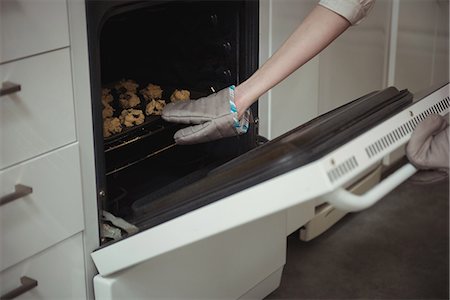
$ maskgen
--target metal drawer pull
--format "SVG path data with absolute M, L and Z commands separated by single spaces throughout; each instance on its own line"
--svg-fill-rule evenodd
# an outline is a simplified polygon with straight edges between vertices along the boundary
M 20 198 L 24 197 L 32 193 L 33 190 L 32 187 L 26 186 L 21 184 L 17 184 L 16 186 L 15 184 L 15 192 L 12 193 L 4 196 L 0 198 L 0 206 L 13 201 Z
M 10 82 L 4 82 L 3 81 L 2 86 L 0 89 L 0 96 L 2 96 L 10 94 L 15 93 L 21 90 L 21 85 L 19 84 L 14 83 Z
M 0 300 L 12 299 L 17 297 L 27 292 L 37 286 L 38 286 L 38 281 L 26 276 L 24 276 L 20 278 L 21 284 L 19 287 L 5 294 L 0 297 Z

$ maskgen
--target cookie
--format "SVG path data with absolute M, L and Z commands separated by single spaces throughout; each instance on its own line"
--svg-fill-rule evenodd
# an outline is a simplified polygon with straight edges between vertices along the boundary
M 145 117 L 142 111 L 143 110 L 139 110 L 130 108 L 130 109 L 123 110 L 119 118 L 120 118 L 121 123 L 127 127 L 131 127 L 137 125 L 139 125 L 143 123 L 145 119 Z
M 190 91 L 186 90 L 178 90 L 176 89 L 172 94 L 170 97 L 171 102 L 185 101 L 190 100 Z
M 120 95 L 119 97 L 119 101 L 121 106 L 126 109 L 135 107 L 141 103 L 140 99 L 135 93 L 129 92 L 125 92 L 125 93 Z
M 123 79 L 120 81 L 115 86 L 115 88 L 118 92 L 120 94 L 128 92 L 135 93 L 137 92 L 137 89 L 139 85 L 134 81 L 132 80 L 127 80 Z
M 156 85 L 149 83 L 146 88 L 140 91 L 144 98 L 149 101 L 152 100 L 161 99 L 162 97 L 162 93 L 163 91 L 160 86 Z
M 108 137 L 116 133 L 120 133 L 122 130 L 121 122 L 120 122 L 119 118 L 107 118 L 104 120 L 103 127 L 103 133 L 104 137 Z
M 108 103 L 104 103 L 103 102 L 104 106 L 102 113 L 103 119 L 112 117 L 114 112 L 114 108 L 110 105 Z
M 162 113 L 162 111 L 166 104 L 164 100 L 152 100 L 147 104 L 146 109 L 146 115 L 161 115 Z
M 106 88 L 104 88 L 102 89 L 102 93 L 101 100 L 102 102 L 105 106 L 113 101 L 113 97 L 111 93 L 111 90 Z

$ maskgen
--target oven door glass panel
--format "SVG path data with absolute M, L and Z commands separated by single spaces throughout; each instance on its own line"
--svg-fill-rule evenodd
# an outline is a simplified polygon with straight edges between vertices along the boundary
M 131 222 L 142 229 L 153 227 L 166 221 L 203 206 L 305 165 L 323 156 L 374 126 L 374 125 L 402 109 L 411 102 L 412 96 L 407 90 L 400 92 L 393 87 L 380 92 L 372 93 L 313 120 L 272 141 L 267 143 L 209 171 L 201 168 L 173 183 L 137 199 L 131 206 L 132 212 Z M 182 184 L 184 188 L 177 188 Z
M 132 222 L 139 228 L 140 232 L 111 244 L 106 244 L 91 255 L 101 275 L 107 275 L 170 251 L 275 213 L 330 192 L 331 187 L 317 162 L 322 157 L 343 145 L 408 106 L 412 100 L 412 95 L 406 90 L 400 92 L 393 87 L 382 91 L 371 93 L 317 118 L 272 141 L 204 174 L 197 174 L 202 178 L 179 190 L 166 188 L 161 192 L 146 196 L 135 202 L 132 207 L 134 211 Z

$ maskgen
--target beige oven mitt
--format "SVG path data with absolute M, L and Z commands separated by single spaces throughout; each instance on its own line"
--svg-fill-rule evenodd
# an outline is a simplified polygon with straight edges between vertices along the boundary
M 239 121 L 238 118 L 237 109 L 234 100 L 234 86 L 231 86 L 218 92 L 196 100 L 181 101 L 174 103 L 168 103 L 165 107 L 162 113 L 162 118 L 169 122 L 185 124 L 191 124 L 193 125 L 180 130 L 175 133 L 174 138 L 176 143 L 181 145 L 201 143 L 241 134 L 246 132 L 248 128 L 249 118 L 250 113 L 249 109 Z
M 411 163 L 419 169 L 445 169 L 448 173 L 449 163 L 449 131 L 448 114 L 443 117 L 437 114 L 431 114 L 416 127 L 407 146 L 406 151 L 407 156 Z

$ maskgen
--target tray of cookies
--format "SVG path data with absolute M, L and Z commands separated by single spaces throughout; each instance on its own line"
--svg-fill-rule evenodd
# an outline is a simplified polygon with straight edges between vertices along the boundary
M 102 86 L 101 100 L 103 109 L 102 113 L 103 121 L 103 133 L 105 144 L 115 144 L 120 140 L 125 141 L 143 133 L 148 135 L 153 130 L 159 130 L 164 127 L 164 122 L 161 117 L 162 111 L 168 102 L 184 101 L 198 98 L 205 95 L 198 92 L 191 92 L 190 90 L 182 88 L 164 87 L 154 83 L 148 83 L 140 84 L 133 80 L 129 79 L 123 79 L 119 81 Z

